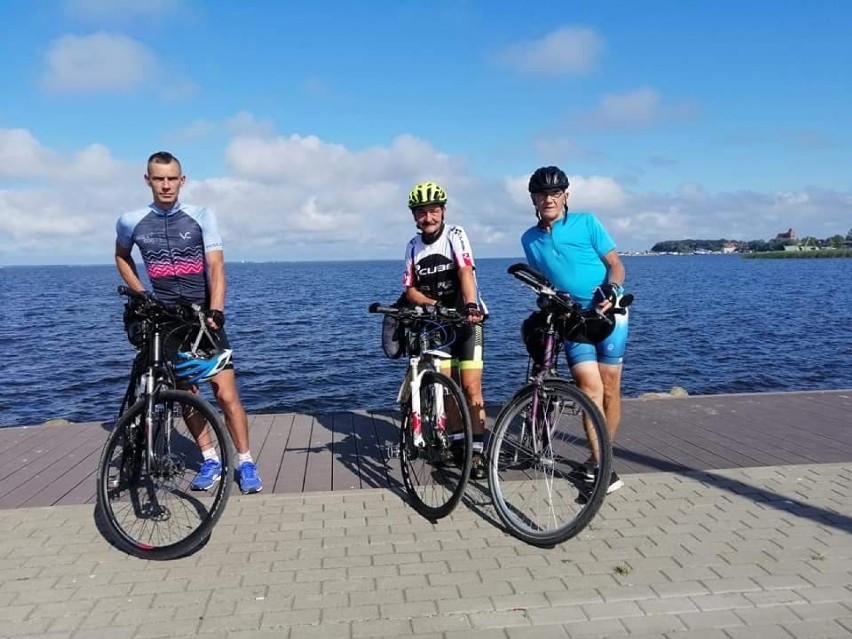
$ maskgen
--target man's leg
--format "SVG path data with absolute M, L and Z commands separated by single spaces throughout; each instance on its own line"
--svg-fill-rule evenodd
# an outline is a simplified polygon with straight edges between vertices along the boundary
M 473 435 L 483 436 L 485 429 L 485 414 L 484 401 L 482 391 L 482 368 L 463 368 L 464 362 L 462 362 L 459 373 L 462 390 L 466 399 L 471 418 Z
M 605 416 L 604 405 L 604 388 L 597 362 L 585 360 L 576 363 L 571 366 L 571 373 L 577 385 L 595 404 Z M 591 449 L 591 457 L 586 461 L 587 465 L 596 464 L 599 457 L 599 442 L 588 421 L 584 418 L 584 425 Z
M 612 396 L 612 387 L 607 384 L 612 383 L 613 371 L 607 370 L 604 377 L 604 369 L 617 369 L 617 385 L 620 380 L 620 366 L 606 366 L 600 365 L 596 362 L 582 362 L 573 366 L 571 370 L 579 387 L 590 396 L 604 416 L 608 433 L 612 442 L 620 420 L 620 388 L 616 386 L 616 398 Z M 585 462 L 587 479 L 593 480 L 597 474 L 597 464 L 600 457 L 600 444 L 588 420 L 584 419 L 584 426 L 593 451 L 589 459 Z M 617 490 L 623 486 L 623 482 L 612 469 L 607 494 Z M 614 424 L 609 421 L 612 413 L 616 420 Z
M 256 493 L 262 489 L 262 483 L 257 473 L 257 468 L 250 454 L 247 415 L 239 398 L 233 369 L 226 369 L 210 380 L 218 403 L 225 415 L 226 425 L 233 441 L 238 454 L 236 466 L 240 490 L 244 493 Z
M 469 411 L 472 424 L 473 442 L 473 458 L 471 476 L 479 481 L 487 476 L 483 454 L 484 450 L 485 410 L 482 389 L 483 360 L 484 352 L 484 334 L 482 324 L 469 327 L 468 332 L 464 340 L 457 344 L 456 354 L 458 358 L 459 380 Z
M 603 389 L 603 411 L 606 418 L 608 431 L 612 443 L 614 444 L 617 432 L 620 425 L 621 417 L 621 385 L 622 365 L 608 365 L 603 363 L 599 365 L 600 377 L 602 381 Z
M 235 447 L 238 453 L 247 453 L 249 449 L 248 425 L 247 416 L 239 397 L 236 385 L 234 370 L 228 369 L 219 373 L 210 381 L 217 401 L 225 416 L 226 425 L 231 436 Z

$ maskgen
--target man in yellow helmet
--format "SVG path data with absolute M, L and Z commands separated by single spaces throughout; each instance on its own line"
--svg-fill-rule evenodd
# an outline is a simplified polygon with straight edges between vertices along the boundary
M 486 473 L 483 452 L 485 413 L 482 389 L 483 351 L 483 328 L 481 323 L 488 312 L 479 294 L 472 250 L 464 229 L 455 225 L 446 225 L 444 220 L 447 197 L 443 188 L 434 182 L 425 182 L 415 186 L 409 196 L 408 204 L 419 232 L 409 242 L 406 249 L 406 263 L 403 281 L 408 302 L 419 305 L 440 305 L 453 308 L 466 313 L 471 323 L 447 349 L 453 357 L 450 365 L 458 367 L 460 383 L 470 410 L 473 433 L 473 458 L 471 476 L 475 479 L 485 479 Z

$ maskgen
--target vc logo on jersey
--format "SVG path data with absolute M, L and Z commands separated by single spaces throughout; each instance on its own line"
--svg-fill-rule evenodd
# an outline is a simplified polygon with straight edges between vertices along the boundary
M 191 238 L 191 233 L 189 232 L 182 232 L 181 234 L 180 232 L 180 237 L 185 240 L 187 240 Z

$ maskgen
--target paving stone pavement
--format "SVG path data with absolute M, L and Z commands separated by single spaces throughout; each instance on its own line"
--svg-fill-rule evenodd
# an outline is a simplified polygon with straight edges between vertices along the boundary
M 852 463 L 699 472 L 628 475 L 625 488 L 609 496 L 593 524 L 576 538 L 550 550 L 524 545 L 501 530 L 485 492 L 474 484 L 453 516 L 434 525 L 424 520 L 390 490 L 233 497 L 207 546 L 191 557 L 169 562 L 149 562 L 125 556 L 107 543 L 96 528 L 92 506 L 71 506 L 0 511 L 0 636 L 96 639 L 201 636 L 207 638 L 347 638 L 414 636 L 419 638 L 652 637 L 703 639 L 850 637 L 852 628 Z

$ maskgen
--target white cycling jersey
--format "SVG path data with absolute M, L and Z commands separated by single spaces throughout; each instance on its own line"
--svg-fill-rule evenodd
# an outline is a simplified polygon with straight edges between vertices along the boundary
M 420 233 L 414 236 L 407 245 L 403 286 L 414 287 L 427 296 L 437 300 L 441 305 L 462 310 L 464 306 L 458 270 L 464 267 L 475 269 L 474 257 L 466 233 L 461 226 L 445 225 L 438 237 L 427 244 Z M 487 314 L 487 309 L 479 293 L 479 288 L 477 283 L 477 302 L 483 313 Z

